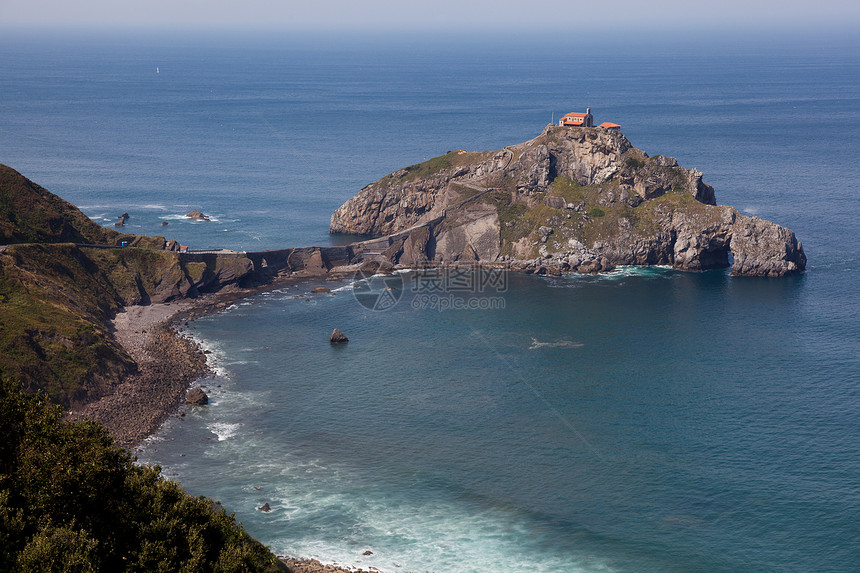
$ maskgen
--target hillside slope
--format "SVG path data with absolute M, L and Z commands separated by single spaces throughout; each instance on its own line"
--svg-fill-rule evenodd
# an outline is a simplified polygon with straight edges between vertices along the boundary
M 164 237 L 150 237 L 126 234 L 102 227 L 91 220 L 76 207 L 31 181 L 10 167 L 0 164 L 0 245 L 20 243 L 75 243 L 109 245 L 118 245 L 125 241 L 131 245 L 152 248 L 164 248 Z
M 108 322 L 121 306 L 168 301 L 218 289 L 227 284 L 237 283 L 248 277 L 254 266 L 247 257 L 209 254 L 185 255 L 165 249 L 165 238 L 128 235 L 100 227 L 73 206 L 9 168 L 0 165 L 0 223 L 5 244 L 0 247 L 0 375 L 15 379 L 29 390 L 44 389 L 53 401 L 67 407 L 94 400 L 110 392 L 121 380 L 137 372 L 137 365 L 111 335 Z M 109 247 L 125 241 L 133 246 L 123 248 Z M 106 245 L 102 248 L 76 244 Z

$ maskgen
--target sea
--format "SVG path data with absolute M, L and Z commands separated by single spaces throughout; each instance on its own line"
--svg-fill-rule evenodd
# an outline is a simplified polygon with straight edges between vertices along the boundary
M 437 34 L 174 32 L 83 33 L 7 30 L 0 38 L 0 159 L 109 228 L 126 211 L 128 232 L 163 235 L 196 249 L 221 248 L 251 251 L 351 241 L 328 233 L 329 215 L 363 187 L 393 171 L 455 149 L 497 149 L 533 138 L 560 115 L 590 107 L 597 122 L 616 122 L 635 146 L 701 170 L 721 203 L 794 229 L 809 259 L 806 274 L 778 279 L 732 277 L 726 269 L 693 274 L 665 268 L 623 268 L 601 276 L 536 277 L 481 269 L 460 274 L 417 272 L 325 282 L 298 282 L 250 297 L 184 328 L 209 354 L 215 377 L 197 382 L 209 391 L 211 403 L 170 420 L 135 452 L 193 494 L 216 498 L 254 536 L 279 554 L 390 572 L 860 572 L 860 59 L 858 35 L 698 36 L 667 33 L 639 39 L 606 27 L 586 32 Z M 351 340 L 335 347 L 327 339 L 337 327 Z M 184 217 L 193 208 L 212 217 L 209 223 Z M 323 283 L 332 293 L 309 293 Z

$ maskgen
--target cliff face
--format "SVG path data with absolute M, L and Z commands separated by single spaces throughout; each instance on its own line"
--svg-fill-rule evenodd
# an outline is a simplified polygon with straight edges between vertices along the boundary
M 730 252 L 734 257 L 733 274 L 777 276 L 804 271 L 806 258 L 792 231 L 761 219 L 745 217 L 730 207 L 716 205 L 713 187 L 703 182 L 700 171 L 680 167 L 672 157 L 650 156 L 633 146 L 619 130 L 548 126 L 541 135 L 531 141 L 490 152 L 454 151 L 440 157 L 399 170 L 366 187 L 332 214 L 331 233 L 354 233 L 382 237 L 354 246 L 360 259 L 382 258 L 404 265 L 469 261 L 505 262 L 523 270 L 538 272 L 599 272 L 621 264 L 670 265 L 683 270 L 703 270 L 728 266 Z
M 9 246 L 0 251 L 0 376 L 18 380 L 31 390 L 44 389 L 54 401 L 65 406 L 86 402 L 110 393 L 115 385 L 137 370 L 137 365 L 111 335 L 108 322 L 120 307 L 196 296 L 199 292 L 212 291 L 250 277 L 253 266 L 249 258 L 199 254 L 195 260 L 175 252 L 131 248 L 103 249 L 63 244 L 24 244 Z

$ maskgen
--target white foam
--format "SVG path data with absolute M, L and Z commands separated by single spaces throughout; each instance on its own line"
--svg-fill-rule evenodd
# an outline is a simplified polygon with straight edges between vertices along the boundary
M 617 280 L 621 278 L 634 277 L 653 278 L 666 276 L 676 271 L 673 267 L 666 265 L 652 265 L 648 266 L 628 265 L 622 265 L 606 273 L 594 274 L 596 275 L 574 273 L 562 275 L 566 279 L 589 280 Z M 555 277 L 546 277 L 549 278 L 557 278 Z
M 350 524 L 341 530 L 340 537 L 289 536 L 276 540 L 270 544 L 277 553 L 316 558 L 325 564 L 368 569 L 371 565 L 381 572 L 400 571 L 405 567 L 415 571 L 456 571 L 460 573 L 482 573 L 486 571 L 530 571 L 544 573 L 554 572 L 611 571 L 610 566 L 587 554 L 581 556 L 554 554 L 531 547 L 523 551 L 522 540 L 530 538 L 528 525 L 508 512 L 493 510 L 471 512 L 458 504 L 447 502 L 393 504 L 381 499 L 363 498 L 356 504 L 355 492 L 340 493 L 333 487 L 325 490 L 279 492 L 270 497 L 272 508 L 278 511 L 266 519 L 276 522 L 294 522 L 298 528 L 303 521 L 328 520 L 332 509 L 343 514 L 343 522 Z M 370 556 L 361 555 L 366 548 L 373 552 Z
M 544 347 L 557 348 L 579 348 L 583 346 L 582 343 L 566 340 L 547 342 L 538 341 L 537 338 L 532 337 L 532 344 L 528 349 L 533 350 Z
M 217 422 L 206 426 L 210 431 L 218 437 L 218 441 L 224 441 L 234 436 L 242 425 L 244 424 L 238 423 Z

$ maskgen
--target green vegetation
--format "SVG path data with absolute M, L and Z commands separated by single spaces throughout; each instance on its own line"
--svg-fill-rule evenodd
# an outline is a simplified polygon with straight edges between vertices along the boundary
M 9 246 L 0 255 L 0 373 L 20 381 L 30 390 L 44 389 L 56 403 L 66 406 L 98 396 L 116 381 L 132 372 L 136 366 L 109 333 L 108 322 L 121 305 L 147 303 L 156 294 L 163 299 L 206 286 L 221 270 L 234 277 L 241 277 L 249 268 L 249 261 L 242 257 L 205 256 L 205 262 L 186 262 L 175 252 L 134 248 L 98 248 L 80 247 L 70 244 L 26 244 Z
M 564 198 L 567 203 L 571 203 L 584 202 L 585 204 L 596 203 L 599 197 L 599 189 L 595 186 L 582 186 L 572 179 L 565 177 L 557 177 L 551 184 L 548 196 L 559 196 Z
M 14 572 L 178 571 L 194 572 L 276 571 L 284 569 L 267 549 L 248 536 L 232 517 L 212 501 L 187 495 L 179 485 L 160 476 L 160 467 L 136 466 L 132 455 L 115 445 L 104 427 L 94 422 L 72 424 L 61 422 L 61 409 L 48 404 L 45 394 L 25 395 L 13 381 L 0 381 L 0 570 Z
M 201 262 L 187 262 L 175 252 L 164 251 L 164 238 L 121 234 L 98 226 L 76 208 L 7 167 L 0 165 L 0 244 L 8 244 L 0 254 L 0 374 L 19 380 L 28 390 L 44 389 L 53 401 L 65 406 L 101 396 L 111 385 L 135 370 L 135 364 L 109 334 L 108 321 L 121 305 L 146 303 L 155 296 L 162 300 L 203 288 L 221 274 L 232 277 L 243 277 L 251 267 L 247 258 L 205 255 Z M 124 242 L 130 243 L 126 248 L 79 247 L 74 243 L 116 245 Z
M 402 175 L 402 179 L 409 181 L 418 179 L 433 175 L 450 168 L 479 162 L 485 159 L 490 154 L 487 152 L 467 152 L 460 150 L 450 151 L 444 155 L 430 159 L 421 163 L 408 166 L 404 168 L 405 174 Z M 386 178 L 396 178 L 396 175 L 392 174 Z
M 192 281 L 196 282 L 200 281 L 203 277 L 207 269 L 207 264 L 204 262 L 188 262 L 184 265 L 188 275 Z
M 71 245 L 22 245 L 9 247 L 0 256 L 0 295 L 4 302 L 0 303 L 0 374 L 14 378 L 31 390 L 43 387 L 56 402 L 66 405 L 87 398 L 87 385 L 97 386 L 119 378 L 133 370 L 134 364 L 109 334 L 106 320 L 121 302 L 104 275 L 82 254 L 81 250 Z
M 587 245 L 593 245 L 596 241 L 614 239 L 623 228 L 641 237 L 652 237 L 661 230 L 659 221 L 663 214 L 672 211 L 682 211 L 696 217 L 719 217 L 718 213 L 709 210 L 708 206 L 697 201 L 676 182 L 675 187 L 664 195 L 642 202 L 635 207 L 619 199 L 621 192 L 618 182 L 612 181 L 599 185 L 583 186 L 568 178 L 558 177 L 552 183 L 547 193 L 547 197 L 562 197 L 566 204 L 578 205 L 578 210 L 553 208 L 545 204 L 546 198 L 532 197 L 528 200 L 506 191 L 497 191 L 482 198 L 494 205 L 499 213 L 502 254 L 508 255 L 513 254 L 513 244 L 525 238 L 536 254 L 541 237 L 538 232 L 540 226 L 550 226 L 555 230 L 545 245 L 549 251 L 566 248 L 569 239 L 575 239 Z M 600 201 L 611 193 L 616 197 L 612 202 Z M 560 247 L 553 247 L 556 242 Z M 530 206 L 525 203 L 530 200 Z
M 625 160 L 625 164 L 629 167 L 636 169 L 643 167 L 645 165 L 645 161 L 638 159 L 634 157 L 629 157 Z
M 452 159 L 456 156 L 456 152 L 449 152 L 445 155 L 430 159 L 421 163 L 408 166 L 405 169 L 409 174 L 418 177 L 422 177 L 428 174 L 432 174 L 452 166 Z

